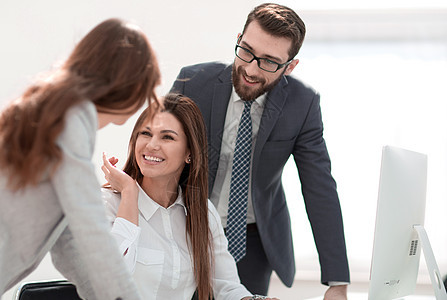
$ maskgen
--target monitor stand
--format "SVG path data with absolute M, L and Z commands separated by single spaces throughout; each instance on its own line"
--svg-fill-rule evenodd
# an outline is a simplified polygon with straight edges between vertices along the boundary
M 419 225 L 414 225 L 414 229 L 417 231 L 421 244 L 425 259 L 428 270 L 430 277 L 436 300 L 447 300 L 447 296 L 446 292 L 434 255 L 426 231 L 423 226 Z

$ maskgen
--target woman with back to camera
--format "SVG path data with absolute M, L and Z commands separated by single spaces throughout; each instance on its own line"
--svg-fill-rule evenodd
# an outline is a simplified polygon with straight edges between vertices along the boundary
M 199 299 L 244 299 L 252 299 L 251 293 L 240 283 L 234 259 L 227 250 L 227 241 L 217 211 L 208 199 L 208 165 L 206 131 L 200 110 L 192 100 L 182 95 L 169 94 L 165 97 L 160 109 L 152 114 L 147 108 L 138 118 L 130 138 L 128 157 L 122 172 L 114 166 L 118 160 L 113 157 L 108 159 L 105 155 L 102 169 L 111 188 L 102 190 L 107 212 L 112 225 L 112 234 L 116 237 L 120 251 L 133 275 L 138 288 L 144 299 L 190 299 L 197 288 Z
M 31 273 L 50 249 L 56 268 L 68 279 L 74 282 L 81 297 L 88 299 L 139 299 L 138 292 L 123 263 L 110 232 L 101 198 L 100 186 L 91 160 L 94 151 L 96 130 L 110 123 L 121 125 L 146 103 L 156 99 L 155 90 L 160 81 L 160 73 L 155 55 L 145 35 L 137 26 L 118 19 L 108 19 L 95 27 L 78 43 L 62 67 L 46 78 L 30 86 L 21 97 L 10 103 L 0 115 L 0 295 Z

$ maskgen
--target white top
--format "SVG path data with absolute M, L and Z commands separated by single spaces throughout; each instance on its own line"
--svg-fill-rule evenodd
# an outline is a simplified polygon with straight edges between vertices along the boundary
M 107 215 L 112 224 L 112 235 L 116 238 L 120 250 L 124 255 L 124 259 L 131 272 L 143 299 L 185 299 L 190 300 L 196 288 L 193 272 L 192 258 L 189 251 L 186 234 L 186 210 L 180 187 L 177 200 L 169 208 L 164 208 L 154 201 L 139 187 L 138 205 L 139 209 L 139 227 L 123 218 L 115 218 L 120 202 L 120 195 L 108 189 L 103 189 L 103 198 L 106 207 Z M 228 243 L 222 227 L 218 213 L 212 203 L 208 201 L 209 222 L 214 252 L 214 273 L 212 284 L 215 299 L 239 299 L 252 295 L 240 282 L 235 263 L 227 248 Z
M 231 96 L 228 105 L 226 116 L 218 167 L 214 184 L 210 198 L 214 205 L 216 205 L 218 211 L 221 218 L 222 225 L 226 227 L 227 220 L 230 189 L 232 168 L 234 153 L 239 123 L 244 109 L 244 103 L 237 94 L 233 87 Z M 252 127 L 252 155 L 253 153 L 257 135 L 266 99 L 266 93 L 256 99 L 251 107 Z M 247 224 L 256 222 L 251 199 L 251 189 L 250 187 L 248 192 L 247 215 Z M 251 161 L 250 164 L 250 182 L 249 186 L 251 187 Z

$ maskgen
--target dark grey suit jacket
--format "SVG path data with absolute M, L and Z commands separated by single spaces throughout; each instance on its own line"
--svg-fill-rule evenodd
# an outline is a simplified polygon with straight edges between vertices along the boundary
M 295 78 L 285 75 L 275 88 L 268 94 L 257 137 L 252 160 L 251 194 L 257 227 L 268 259 L 273 269 L 287 286 L 291 286 L 295 273 L 295 264 L 292 240 L 290 217 L 281 180 L 283 168 L 289 157 L 293 155 L 299 174 L 308 217 L 310 221 L 319 256 L 321 268 L 321 280 L 325 285 L 329 281 L 349 282 L 349 271 L 347 259 L 341 211 L 335 182 L 331 174 L 331 166 L 323 135 L 323 127 L 318 93 Z M 203 115 L 208 132 L 209 168 L 209 186 L 211 192 L 218 167 L 223 132 L 228 102 L 232 91 L 231 66 L 217 62 L 184 67 L 181 71 L 171 90 L 188 96 L 197 103 Z

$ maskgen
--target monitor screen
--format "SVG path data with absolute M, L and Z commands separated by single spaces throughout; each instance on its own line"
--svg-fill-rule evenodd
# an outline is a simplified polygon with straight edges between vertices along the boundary
M 421 247 L 417 232 L 412 226 L 424 224 L 427 174 L 427 155 L 395 147 L 385 146 L 382 152 L 382 157 L 374 238 L 368 300 L 384 300 L 400 298 L 414 293 L 420 261 Z

